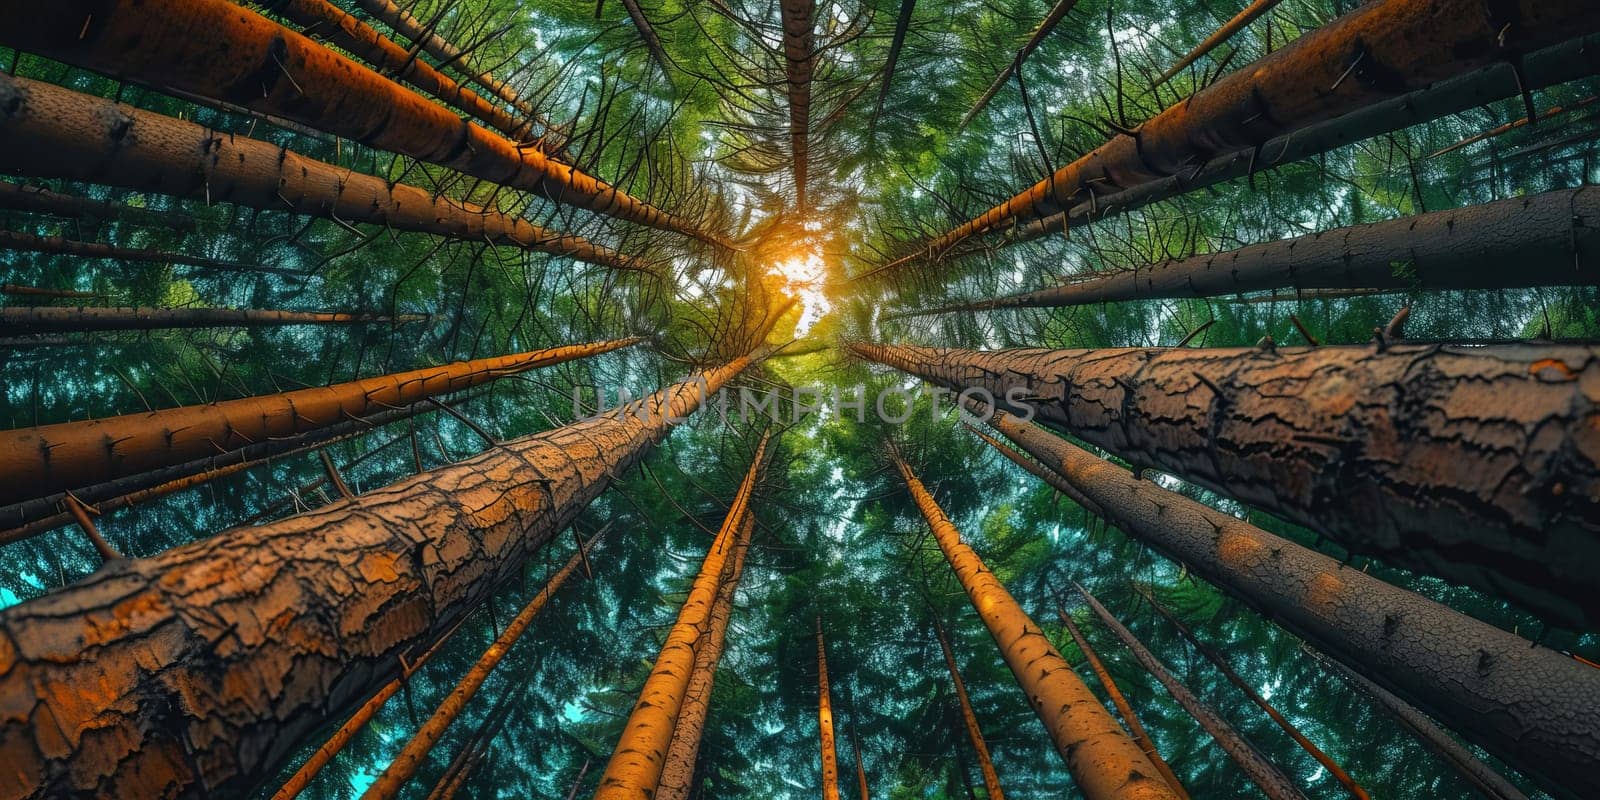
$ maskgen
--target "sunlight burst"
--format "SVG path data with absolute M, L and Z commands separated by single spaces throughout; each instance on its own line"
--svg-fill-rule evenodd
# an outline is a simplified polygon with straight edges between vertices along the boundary
M 780 280 L 786 293 L 799 298 L 803 308 L 802 314 L 795 331 L 795 337 L 803 337 L 831 308 L 831 303 L 823 291 L 827 275 L 825 262 L 820 254 L 813 252 L 779 261 L 769 267 L 769 273 Z

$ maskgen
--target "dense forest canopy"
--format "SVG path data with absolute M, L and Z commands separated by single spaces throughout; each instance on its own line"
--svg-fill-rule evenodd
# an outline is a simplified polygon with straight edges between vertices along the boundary
M 1594 797 L 1600 772 L 1600 653 L 1591 568 L 1600 566 L 1599 209 L 1584 188 L 1600 176 L 1600 11 L 1580 3 L 1377 0 L 581 0 L 56 0 L 0 8 L 0 387 L 0 735 L 0 796 L 271 796 L 288 782 L 308 797 L 1000 797 Z M 1151 794 L 1104 793 L 1072 750 L 1112 746 L 1052 725 L 1031 677 L 1063 659 L 1108 723 Z M 1365 598 L 1309 622 L 1322 582 L 1291 596 L 1222 542 L 1244 542 Z M 1095 610 L 1091 595 L 1234 733 L 1213 737 Z M 648 412 L 694 410 L 688 394 L 649 395 L 695 375 L 726 392 L 673 427 Z M 1389 689 L 1450 729 L 1443 754 L 1383 701 Z M 365 702 L 372 712 L 318 770 L 302 770 Z M 677 737 L 672 754 L 629 752 L 637 728 Z M 1028 617 L 1006 617 L 986 577 L 992 574 Z M 1005 629 L 1041 659 L 1008 665 Z M 150 423 L 145 411 L 229 409 Z M 406 549 L 364 544 L 389 525 Z M 955 399 L 976 386 L 1001 410 Z M 933 501 L 960 534 L 942 538 Z

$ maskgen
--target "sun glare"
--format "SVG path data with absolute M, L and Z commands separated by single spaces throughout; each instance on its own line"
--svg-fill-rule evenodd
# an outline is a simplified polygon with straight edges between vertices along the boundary
M 784 291 L 800 300 L 803 310 L 795 332 L 796 337 L 804 336 L 831 308 L 831 303 L 822 289 L 826 280 L 826 266 L 822 257 L 815 252 L 776 262 L 769 269 L 770 274 L 782 281 Z

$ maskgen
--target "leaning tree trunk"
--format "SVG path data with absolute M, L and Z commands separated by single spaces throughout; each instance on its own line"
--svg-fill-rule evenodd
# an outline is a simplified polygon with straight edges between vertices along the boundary
M 464 76 L 501 101 L 514 108 L 523 118 L 534 120 L 546 129 L 545 144 L 553 150 L 564 148 L 565 142 L 556 132 L 556 126 L 510 88 L 509 84 L 496 78 L 492 73 L 478 68 L 468 54 L 445 39 L 390 0 L 356 0 L 357 5 L 400 35 L 412 41 L 414 45 L 438 60 L 441 65 Z
M 455 239 L 514 246 L 622 269 L 645 270 L 641 261 L 574 236 L 545 229 L 511 215 L 448 198 L 417 186 L 387 180 L 309 158 L 271 143 L 224 132 L 45 83 L 0 73 L 0 171 L 25 176 L 95 182 L 130 189 L 271 210 L 283 210 L 350 223 L 373 223 L 404 231 L 431 233 Z
M 1177 797 L 1141 748 L 1121 728 L 973 550 L 960 540 L 960 534 L 903 459 L 896 455 L 892 458 L 939 546 L 979 614 L 1083 795 L 1090 800 L 1171 800 Z
M 666 81 L 671 85 L 671 61 L 664 48 L 659 36 L 637 0 L 621 0 L 626 11 L 648 53 Z
M 840 796 L 831 695 L 827 664 L 825 641 L 820 616 L 816 620 L 816 644 L 818 675 L 818 694 L 819 748 L 820 752 L 822 796 L 823 800 L 840 800 Z
M 919 314 L 993 309 L 1074 306 L 1114 301 L 1225 295 L 1271 289 L 1471 289 L 1600 284 L 1600 192 L 1581 187 L 1338 229 L 1216 253 L 1204 254 L 1086 278 L 1048 289 L 915 312 Z
M 1191 629 L 1158 603 L 1152 595 L 1145 593 L 1145 598 L 1154 610 L 1175 628 L 1191 646 L 1222 673 L 1224 677 L 1273 720 L 1281 729 L 1326 770 L 1357 800 L 1370 800 L 1370 795 L 1336 762 L 1313 743 L 1248 682 L 1234 670 L 1218 651 L 1202 642 Z
M 177 211 L 161 211 L 130 206 L 106 200 L 99 200 L 56 192 L 37 186 L 0 182 L 0 210 L 20 211 L 77 220 L 85 218 L 96 220 L 119 221 L 150 227 L 159 227 L 188 232 L 196 227 L 192 217 Z M 13 155 L 21 160 L 37 156 L 31 149 Z M 0 120 L 9 126 L 11 113 L 0 109 Z M 0 97 L 5 91 L 0 88 Z
M 1600 30 L 1600 16 L 1583 0 L 1440 0 L 1431 4 L 1406 0 L 1377 0 L 1305 35 L 1243 69 L 1237 70 L 1067 165 L 1029 189 L 925 244 L 924 251 L 939 255 L 969 237 L 993 231 L 1027 218 L 1042 218 L 1068 210 L 1097 191 L 1124 189 L 1189 171 L 1215 154 L 1254 148 L 1280 136 L 1521 53 Z
M 577 549 L 564 566 L 551 576 L 543 588 L 506 626 L 439 704 L 434 712 L 411 737 L 393 760 L 363 793 L 362 800 L 378 800 L 397 796 L 502 660 L 554 595 L 579 566 L 587 563 L 587 551 L 600 537 L 593 537 L 588 544 L 578 541 Z
M 808 208 L 807 190 L 809 158 L 811 83 L 815 66 L 814 35 L 816 0 L 780 0 L 784 32 L 783 38 L 789 111 L 789 136 L 791 145 L 792 171 L 796 194 L 796 208 L 803 216 Z
M 636 223 L 722 244 L 722 239 L 554 159 L 538 148 L 519 145 L 478 125 L 463 122 L 450 111 L 311 40 L 224 0 L 64 0 L 46 5 L 0 6 L 0 43 L 124 79 L 232 102 L 260 112 L 279 115 L 376 148 L 396 152 L 492 182 Z
M 754 528 L 744 524 L 754 491 L 763 471 L 770 432 L 763 435 L 749 467 L 682 606 L 599 781 L 595 800 L 631 800 L 652 795 L 661 780 L 664 764 L 688 690 L 698 652 L 709 644 L 708 632 L 713 608 L 733 553 L 746 545 L 742 537 Z
M 306 34 L 324 40 L 372 65 L 381 75 L 397 78 L 492 127 L 517 142 L 528 138 L 532 122 L 515 118 L 499 106 L 462 85 L 350 14 L 327 0 L 268 0 L 262 5 L 270 11 L 300 26 Z
M 985 91 L 974 103 L 958 123 L 957 131 L 965 129 L 982 111 L 1021 67 L 1029 56 L 1048 38 L 1055 28 L 1077 4 L 1078 0 L 1057 0 L 1044 19 L 1036 26 L 1027 42 L 1001 70 Z
M 1001 245 L 1025 242 L 1215 184 L 1322 154 L 1339 147 L 1472 109 L 1500 99 L 1518 96 L 1600 72 L 1600 36 L 1590 35 L 1535 51 L 1512 62 L 1499 62 L 1269 140 L 1265 144 L 1212 157 L 1191 170 L 1109 194 L 1095 194 L 1066 212 L 1023 223 L 1009 230 Z
M 868 141 L 874 140 L 878 121 L 891 88 L 899 59 L 915 8 L 916 0 L 901 0 L 899 10 L 885 62 L 881 83 L 868 124 Z
M 1068 614 L 1058 604 L 1057 609 L 1058 616 L 1077 647 L 1083 654 L 1087 663 L 1117 710 L 1134 739 L 1160 771 L 1178 797 L 1188 800 L 1189 795 L 1168 763 L 1161 756 L 1137 715 L 1095 651 Z M 999 443 L 991 440 L 990 443 L 998 448 L 1010 458 L 1013 454 Z M 1029 464 L 1033 462 L 1018 461 Z
M 210 308 L 78 307 L 0 307 L 0 335 L 8 335 L 115 330 L 146 330 L 172 328 L 246 327 L 309 325 L 403 324 L 427 320 L 427 315 L 391 315 L 361 312 L 315 312 L 271 310 Z
M 129 796 L 193 797 L 242 796 L 269 776 L 327 719 L 344 716 L 399 673 L 403 659 L 421 653 L 487 597 L 608 486 L 613 477 L 636 463 L 679 422 L 753 361 L 748 354 L 654 394 L 634 410 L 621 410 L 499 445 L 480 456 L 303 514 L 256 527 L 237 528 L 154 557 L 114 562 L 77 584 L 0 612 L 0 742 L 11 796 L 34 798 Z
M 1423 745 L 1437 754 L 1464 780 L 1488 800 L 1528 800 L 1527 796 L 1501 775 L 1478 758 L 1420 711 L 1392 693 L 1339 662 L 1307 648 L 1311 655 L 1359 691 L 1371 699 L 1402 727 L 1411 732 Z
M 430 402 L 424 401 L 348 420 L 295 436 L 268 439 L 231 451 L 72 490 L 73 497 L 95 509 L 100 515 L 188 489 L 280 459 L 317 449 L 367 433 L 378 427 L 437 408 Z M 66 493 L 59 492 L 0 507 L 0 530 L 0 546 L 72 523 L 73 517 L 66 509 Z
M 14 231 L 0 230 L 0 250 L 13 252 L 32 253 L 183 266 L 206 270 L 225 272 L 271 274 L 304 279 L 305 273 L 296 270 L 228 261 L 146 248 L 123 247 L 104 243 L 73 240 L 58 236 L 40 236 Z
M 1249 5 L 1221 26 L 1156 79 L 1153 85 L 1158 86 L 1166 82 L 1185 68 L 1201 58 L 1278 4 L 1279 0 L 1252 0 Z
M 969 699 L 964 682 L 958 669 L 948 637 L 936 618 L 934 628 L 959 704 L 968 736 L 977 756 L 989 800 L 1004 800 L 1004 794 L 978 721 Z
M 708 714 L 718 665 L 724 649 L 727 627 L 731 619 L 738 584 L 741 578 L 755 523 L 753 512 L 747 507 L 737 545 L 711 610 L 707 642 L 697 649 L 694 669 L 686 689 L 683 706 L 675 725 L 672 739 L 653 800 L 687 800 L 691 790 L 706 718 Z
M 1075 586 L 1090 608 L 1129 650 L 1144 669 L 1166 688 L 1171 697 L 1190 714 L 1269 800 L 1306 800 L 1304 796 L 1280 769 L 1263 755 L 1212 708 L 1197 697 L 1129 630 L 1081 585 Z
M 962 351 L 905 346 L 855 345 L 856 353 L 954 389 L 981 388 L 1140 467 L 1161 469 L 1325 534 L 1353 551 L 1464 583 L 1519 604 L 1557 623 L 1588 629 L 1600 622 L 1600 594 L 1592 591 L 1600 560 L 1600 410 L 1600 347 L 1528 345 L 1474 346 L 1374 345 L 1308 348 L 1150 349 Z
M 1087 494 L 1106 520 L 1357 671 L 1381 683 L 1537 781 L 1557 797 L 1572 800 L 1600 796 L 1600 727 L 1600 672 L 1547 648 L 1529 647 L 1527 640 L 1383 581 L 1132 474 L 1037 427 L 1000 412 L 990 424 L 1050 469 L 1052 485 Z
M 596 355 L 637 344 L 639 338 L 549 348 L 521 354 L 474 360 L 313 388 L 121 416 L 0 431 L 0 473 L 9 478 L 0 488 L 0 502 L 13 502 L 78 488 L 247 446 L 270 438 L 296 435 L 387 409 L 476 386 L 510 374 Z

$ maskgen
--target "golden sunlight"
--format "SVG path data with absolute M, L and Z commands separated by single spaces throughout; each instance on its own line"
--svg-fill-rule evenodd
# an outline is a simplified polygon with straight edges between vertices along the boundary
M 823 290 L 827 275 L 826 266 L 821 254 L 810 252 L 773 263 L 768 269 L 769 274 L 781 281 L 783 292 L 799 299 L 804 308 L 794 334 L 797 338 L 802 337 L 831 309 L 831 303 Z

